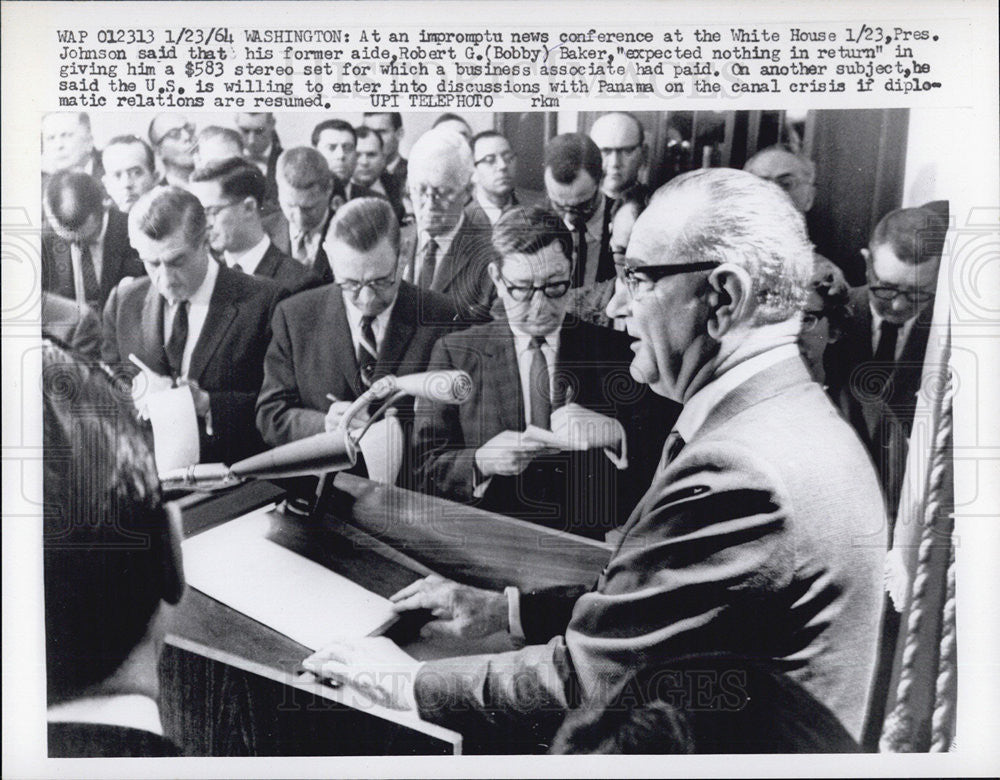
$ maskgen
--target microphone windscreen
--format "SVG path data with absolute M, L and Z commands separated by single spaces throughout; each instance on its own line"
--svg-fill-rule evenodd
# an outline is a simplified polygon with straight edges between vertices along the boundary
M 356 447 L 349 442 L 345 431 L 331 431 L 318 434 L 283 445 L 240 461 L 231 467 L 231 473 L 240 478 L 270 479 L 312 475 L 329 471 L 337 471 L 351 468 L 356 461 Z
M 440 403 L 455 404 L 465 403 L 472 395 L 472 380 L 466 372 L 459 370 L 439 370 L 401 376 L 396 378 L 396 388 L 406 394 Z

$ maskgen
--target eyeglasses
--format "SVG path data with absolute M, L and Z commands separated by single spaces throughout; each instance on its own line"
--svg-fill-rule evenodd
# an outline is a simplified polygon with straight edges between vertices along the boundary
M 207 219 L 214 219 L 223 211 L 237 204 L 240 201 L 235 201 L 224 204 L 204 207 L 204 212 Z
M 424 185 L 420 185 L 411 189 L 411 196 L 415 195 L 417 200 L 424 201 L 429 201 L 443 206 L 447 206 L 455 202 L 458 197 L 467 191 L 464 189 L 448 189 Z
M 909 304 L 926 303 L 934 297 L 934 293 L 929 291 L 908 289 L 898 287 L 893 285 L 879 284 L 880 280 L 870 268 L 868 269 L 869 291 L 876 299 L 888 302 L 893 300 L 902 295 Z
M 363 288 L 370 287 L 376 294 L 388 291 L 392 288 L 396 281 L 395 271 L 391 274 L 362 282 L 355 280 L 339 280 L 335 282 L 341 289 L 349 294 L 353 297 L 357 297 Z
M 498 161 L 502 160 L 505 164 L 510 165 L 517 160 L 517 155 L 514 151 L 509 151 L 498 154 L 490 154 L 486 155 L 475 162 L 475 165 L 486 164 L 492 167 L 496 165 Z
M 616 154 L 620 154 L 624 156 L 628 156 L 636 151 L 641 147 L 641 143 L 637 143 L 633 145 L 625 147 L 601 147 L 600 150 L 602 157 L 608 157 Z
M 719 262 L 711 261 L 703 261 L 683 264 L 663 265 L 646 265 L 635 267 L 624 264 L 616 264 L 616 276 L 627 288 L 631 296 L 635 297 L 639 290 L 650 291 L 660 279 L 670 276 L 708 270 L 718 266 Z
M 539 286 L 522 286 L 514 285 L 501 274 L 500 278 L 511 298 L 518 302 L 526 302 L 533 298 L 536 291 L 541 291 L 546 298 L 557 299 L 565 296 L 570 287 L 570 280 L 563 280 Z
M 824 311 L 820 310 L 806 310 L 803 313 L 800 329 L 801 332 L 808 332 L 814 330 L 818 324 L 826 315 Z
M 195 133 L 195 126 L 189 122 L 184 125 L 172 128 L 161 135 L 155 144 L 159 145 L 164 140 L 169 139 L 175 141 L 180 140 L 185 135 L 193 137 Z

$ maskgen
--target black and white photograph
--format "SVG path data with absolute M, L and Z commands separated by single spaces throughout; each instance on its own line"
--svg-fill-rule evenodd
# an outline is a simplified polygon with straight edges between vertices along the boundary
M 327 776 L 749 773 L 821 772 L 794 754 L 821 754 L 830 771 L 941 773 L 945 764 L 887 763 L 908 754 L 961 756 L 974 776 L 991 764 L 986 746 L 962 737 L 973 712 L 997 726 L 997 704 L 981 702 L 996 614 L 981 565 L 996 537 L 969 531 L 996 518 L 996 412 L 987 352 L 996 353 L 997 203 L 969 201 L 997 181 L 995 136 L 970 179 L 968 144 L 996 129 L 996 107 L 926 97 L 938 66 L 918 62 L 935 25 L 866 28 L 859 18 L 779 35 L 757 27 L 733 36 L 657 20 L 655 44 L 610 25 L 548 38 L 536 56 L 513 26 L 447 18 L 448 2 L 435 8 L 441 32 L 368 40 L 375 19 L 341 19 L 346 41 L 319 34 L 337 24 L 312 18 L 250 33 L 250 20 L 233 18 L 228 28 L 126 21 L 125 4 L 94 35 L 48 19 L 39 72 L 58 71 L 58 100 L 36 100 L 14 129 L 36 168 L 29 187 L 8 181 L 20 151 L 4 138 L 4 244 L 4 284 L 5 468 L 4 540 L 30 545 L 15 572 L 6 553 L 4 585 L 32 591 L 33 653 L 5 645 L 4 688 L 13 672 L 7 651 L 33 659 L 30 712 L 40 752 L 9 776 L 198 776 Z M 522 98 L 519 112 L 481 87 L 532 76 L 588 56 L 590 99 Z M 375 70 L 409 46 L 412 84 L 379 96 Z M 254 36 L 285 58 L 243 89 L 226 49 L 245 49 L 242 62 L 272 62 Z M 381 3 L 239 3 L 239 11 L 334 7 L 344 16 Z M 322 48 L 348 52 L 356 78 L 322 78 Z M 167 81 L 171 45 L 199 95 Z M 628 96 L 608 84 L 648 83 L 656 94 Z M 463 80 L 438 79 L 446 55 Z M 253 764 L 201 764 L 203 758 L 256 759 Z M 5 733 L 19 705 L 5 693 Z M 302 104 L 298 78 L 319 77 Z M 730 97 L 698 98 L 722 82 Z M 579 755 L 621 757 L 590 766 Z M 364 67 L 374 80 L 363 106 Z

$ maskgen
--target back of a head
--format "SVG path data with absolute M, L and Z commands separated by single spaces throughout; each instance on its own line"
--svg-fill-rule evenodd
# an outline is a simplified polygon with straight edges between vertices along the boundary
M 603 174 L 603 164 L 600 150 L 591 138 L 581 133 L 565 133 L 552 139 L 545 148 L 544 165 L 556 182 L 563 184 L 569 184 L 575 180 L 580 170 L 585 171 L 596 182 L 600 182 Z
M 325 159 L 317 150 L 311 147 L 300 146 L 284 150 L 277 161 L 277 176 L 279 183 L 283 182 L 297 190 L 309 190 L 316 187 L 323 191 L 328 192 L 332 190 L 333 182 L 332 175 Z
M 219 149 L 225 149 L 229 154 L 225 156 L 238 156 L 243 154 L 244 144 L 242 135 L 236 129 L 215 125 L 203 127 L 197 134 L 197 139 L 199 146 L 210 144 Z
M 879 222 L 873 232 L 870 242 L 870 248 L 887 245 L 892 249 L 894 254 L 900 261 L 909 265 L 921 265 L 926 263 L 939 261 L 942 255 L 947 227 L 947 217 L 943 215 L 936 202 L 926 206 L 898 209 L 887 214 Z
M 82 227 L 90 217 L 103 215 L 104 206 L 104 189 L 95 178 L 85 173 L 68 171 L 61 171 L 52 175 L 46 185 L 44 196 L 44 204 L 47 215 L 66 230 L 75 231 Z
M 43 432 L 44 438 L 43 529 L 48 703 L 72 699 L 111 675 L 142 639 L 162 596 L 170 547 L 168 526 L 153 458 L 131 407 L 128 391 L 114 385 L 101 367 L 80 362 L 63 350 L 47 342 L 43 352 Z
M 807 235 L 803 216 L 778 186 L 746 172 L 723 168 L 706 168 L 686 173 L 673 179 L 655 192 L 633 231 L 632 242 L 638 238 L 640 223 L 647 253 L 651 256 L 668 257 L 675 263 L 710 261 L 736 264 L 748 272 L 754 284 L 755 320 L 757 324 L 780 322 L 793 317 L 804 305 L 813 267 L 813 251 Z
M 378 245 L 381 240 L 387 239 L 394 252 L 398 252 L 400 244 L 400 230 L 398 221 L 389 201 L 383 198 L 365 197 L 349 201 L 338 209 L 331 222 L 329 236 L 348 245 L 359 252 L 366 252 Z

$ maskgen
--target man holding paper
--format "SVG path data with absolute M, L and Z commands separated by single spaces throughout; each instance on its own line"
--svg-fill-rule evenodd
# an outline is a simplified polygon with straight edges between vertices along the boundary
M 254 423 L 254 406 L 262 378 L 264 352 L 270 339 L 270 319 L 275 305 L 285 292 L 277 284 L 229 269 L 209 258 L 205 211 L 195 195 L 176 187 L 158 187 L 139 199 L 129 213 L 129 236 L 147 270 L 147 277 L 123 280 L 110 295 L 104 313 L 102 347 L 103 360 L 133 379 L 133 396 L 141 413 L 149 415 L 167 398 L 163 391 L 186 387 L 196 418 L 201 462 L 234 462 L 264 449 Z M 180 420 L 192 419 L 170 400 Z M 180 429 L 166 429 L 170 437 L 182 436 Z
M 813 262 L 803 220 L 779 188 L 739 170 L 703 169 L 679 176 L 660 189 L 635 224 L 608 315 L 623 317 L 636 340 L 630 371 L 660 395 L 684 403 L 648 490 L 624 526 L 622 538 L 592 589 L 497 593 L 428 577 L 394 596 L 399 610 L 430 609 L 436 618 L 423 633 L 483 637 L 504 629 L 530 642 L 517 652 L 437 660 L 418 665 L 382 640 L 345 642 L 327 648 L 305 664 L 320 674 L 368 690 L 393 706 L 416 709 L 423 718 L 465 731 L 500 727 L 545 745 L 567 709 L 595 702 L 633 671 L 694 654 L 724 653 L 774 664 L 834 712 L 855 740 L 861 732 L 876 656 L 885 526 L 877 476 L 860 441 L 809 374 L 795 345 Z
M 464 369 L 473 380 L 472 398 L 460 407 L 418 400 L 414 438 L 419 481 L 424 491 L 544 525 L 601 539 L 631 510 L 656 466 L 649 453 L 658 451 L 670 419 L 662 420 L 655 429 L 648 418 L 651 396 L 628 375 L 628 338 L 623 334 L 592 326 L 566 316 L 567 292 L 570 288 L 572 235 L 555 214 L 539 207 L 510 209 L 494 225 L 493 242 L 500 258 L 489 264 L 489 273 L 503 306 L 494 308 L 495 321 L 444 337 L 434 348 L 430 369 Z

